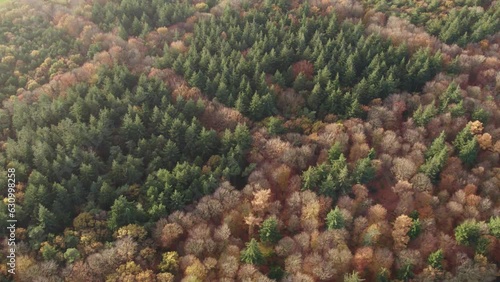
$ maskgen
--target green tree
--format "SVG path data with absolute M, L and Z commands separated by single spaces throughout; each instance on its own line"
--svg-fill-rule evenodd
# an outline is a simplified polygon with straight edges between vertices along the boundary
M 264 257 L 261 251 L 260 250 L 258 243 L 253 237 L 250 241 L 250 242 L 246 243 L 246 247 L 241 253 L 241 261 L 248 264 L 260 264 L 264 263 Z
M 442 269 L 443 251 L 440 249 L 430 254 L 428 258 L 428 262 L 431 267 L 438 269 Z
M 447 158 L 448 149 L 444 146 L 436 155 L 436 153 L 432 156 L 429 155 L 428 158 L 425 163 L 421 166 L 419 170 L 426 175 L 435 183 L 439 180 L 439 177 L 440 173 L 446 162 Z M 435 149 L 434 147 L 433 150 Z
M 490 234 L 496 237 L 497 239 L 500 238 L 500 216 L 492 216 L 489 221 L 488 225 L 490 232 Z
M 285 132 L 285 128 L 283 127 L 283 123 L 281 119 L 279 118 L 274 117 L 270 117 L 268 121 L 267 129 L 269 134 L 274 136 L 275 135 L 279 135 Z
M 458 133 L 453 143 L 458 152 L 459 157 L 465 165 L 470 166 L 474 164 L 476 160 L 477 154 L 479 150 L 479 146 L 477 140 L 471 131 L 471 125 L 469 124 L 463 129 Z
M 416 125 L 419 126 L 424 126 L 434 117 L 436 113 L 436 110 L 433 102 L 431 104 L 425 107 L 425 109 L 424 109 L 421 104 L 414 113 L 413 116 L 413 121 L 414 119 Z
M 280 239 L 281 239 L 281 235 L 279 232 L 278 227 L 278 223 L 276 219 L 272 217 L 268 217 L 267 219 L 263 221 L 262 225 L 259 231 L 259 235 L 262 242 L 264 242 L 274 244 Z
M 70 264 L 79 259 L 80 255 L 79 251 L 77 249 L 73 248 L 69 248 L 65 251 L 64 255 L 64 259 Z
M 464 222 L 459 225 L 455 228 L 455 236 L 456 240 L 459 244 L 467 246 L 475 244 L 479 240 L 481 233 L 480 225 L 474 220 L 465 220 Z
M 329 230 L 336 229 L 340 229 L 344 227 L 345 225 L 345 221 L 343 216 L 342 213 L 338 207 L 335 207 L 337 208 L 331 210 L 327 215 L 326 220 L 327 229 Z
M 435 139 L 434 140 L 431 145 L 427 150 L 424 155 L 425 155 L 425 159 L 427 160 L 433 157 L 438 154 L 446 147 L 445 140 L 446 136 L 444 131 L 442 131 L 440 135 Z
M 355 168 L 353 172 L 352 171 L 354 181 L 358 183 L 364 184 L 372 180 L 375 176 L 375 169 L 372 165 L 369 156 L 358 161 Z
M 108 221 L 108 227 L 112 230 L 117 230 L 119 227 L 130 224 L 136 223 L 140 220 L 139 212 L 137 208 L 134 203 L 130 202 L 122 195 L 117 199 L 115 200 L 113 205 L 111 208 L 110 215 Z
M 340 143 L 339 142 L 335 142 L 330 148 L 328 151 L 328 159 L 330 163 L 332 163 L 340 158 L 340 156 L 342 153 L 342 148 Z
M 57 223 L 57 218 L 55 214 L 50 211 L 41 204 L 39 204 L 38 209 L 38 218 L 39 226 L 40 226 L 48 233 L 50 233 L 55 232 L 58 226 Z
M 421 232 L 421 223 L 419 219 L 417 218 L 413 219 L 412 220 L 412 224 L 409 231 L 408 230 L 408 235 L 410 238 L 411 239 L 415 239 Z

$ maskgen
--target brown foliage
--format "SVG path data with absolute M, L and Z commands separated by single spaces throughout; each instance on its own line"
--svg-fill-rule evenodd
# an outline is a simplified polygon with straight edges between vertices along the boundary
M 401 215 L 396 218 L 396 219 L 394 223 L 393 232 L 392 230 L 392 235 L 394 242 L 394 246 L 395 250 L 401 250 L 405 248 L 408 243 L 410 239 L 408 235 L 407 234 L 410 229 L 412 225 L 412 219 L 410 218 L 406 215 Z
M 176 223 L 169 223 L 163 224 L 164 221 L 160 220 L 157 224 L 157 230 L 161 230 L 160 233 L 158 244 L 163 247 L 167 248 L 173 245 L 181 236 L 184 232 L 182 226 Z
M 302 60 L 297 62 L 292 65 L 292 69 L 294 77 L 294 79 L 301 73 L 303 73 L 306 78 L 311 80 L 314 74 L 314 66 L 311 62 L 304 60 Z
M 370 247 L 364 247 L 357 249 L 353 259 L 354 269 L 360 273 L 364 273 L 367 269 L 372 263 L 373 259 L 373 249 Z

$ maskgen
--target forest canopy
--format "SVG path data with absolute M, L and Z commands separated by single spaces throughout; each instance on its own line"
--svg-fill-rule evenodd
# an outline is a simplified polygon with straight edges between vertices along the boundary
M 268 0 L 251 1 L 201 0 L 125 0 L 53 1 L 23 0 L 0 2 L 0 180 L 5 184 L 0 205 L 0 281 L 447 281 L 494 281 L 498 278 L 500 222 L 500 77 L 500 31 L 499 1 L 477 0 L 443 1 L 316 0 L 300 1 Z M 15 267 L 9 265 L 11 253 L 15 253 Z

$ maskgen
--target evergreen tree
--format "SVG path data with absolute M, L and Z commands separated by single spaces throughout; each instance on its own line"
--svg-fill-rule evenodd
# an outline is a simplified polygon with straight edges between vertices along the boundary
M 338 207 L 335 207 L 337 208 L 331 210 L 327 215 L 326 220 L 327 229 L 330 230 L 335 229 L 339 229 L 344 228 L 345 224 L 345 221 L 343 216 L 342 213 Z
M 374 178 L 375 176 L 375 170 L 372 165 L 371 162 L 370 158 L 366 157 L 358 161 L 354 170 L 352 174 L 353 174 L 353 179 L 358 183 L 364 184 L 368 182 Z
M 241 261 L 248 264 L 256 264 L 258 265 L 264 263 L 264 257 L 261 251 L 257 242 L 253 237 L 250 241 L 250 242 L 246 243 L 246 247 L 241 253 Z
M 442 269 L 443 251 L 440 249 L 430 254 L 428 258 L 428 262 L 430 266 L 436 269 Z
M 455 238 L 458 243 L 462 245 L 468 246 L 477 243 L 480 237 L 481 233 L 481 229 L 478 223 L 474 220 L 466 220 L 463 222 L 455 228 Z
M 108 219 L 108 227 L 112 230 L 116 230 L 120 227 L 128 224 L 137 223 L 140 217 L 136 206 L 131 202 L 127 201 L 125 197 L 122 195 L 117 198 L 114 202 L 113 206 L 111 208 L 110 215 Z
M 468 124 L 463 130 L 458 133 L 453 143 L 457 151 L 460 158 L 465 165 L 470 166 L 474 164 L 476 159 L 479 148 L 478 143 L 476 137 L 472 133 L 470 124 Z
M 445 142 L 445 138 L 446 136 L 444 131 L 442 131 L 440 135 L 435 139 L 434 140 L 431 145 L 427 150 L 424 155 L 425 155 L 425 159 L 427 160 L 438 154 L 445 148 L 446 148 Z
M 262 242 L 264 242 L 274 244 L 281 239 L 281 236 L 278 229 L 278 223 L 276 219 L 272 217 L 268 217 L 267 219 L 263 221 L 262 225 L 259 231 L 259 235 Z

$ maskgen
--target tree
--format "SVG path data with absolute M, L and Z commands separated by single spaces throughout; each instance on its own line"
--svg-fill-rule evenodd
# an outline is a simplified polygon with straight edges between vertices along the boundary
M 459 244 L 467 246 L 476 244 L 478 241 L 480 237 L 481 233 L 481 229 L 479 223 L 474 220 L 465 220 L 464 222 L 459 225 L 455 228 L 455 236 L 456 240 Z
M 74 248 L 68 248 L 64 254 L 64 259 L 70 264 L 71 264 L 77 260 L 80 256 L 80 254 L 78 250 Z
M 162 254 L 162 260 L 158 266 L 158 269 L 162 272 L 168 272 L 173 273 L 177 272 L 178 268 L 179 268 L 178 263 L 179 265 L 179 256 L 177 252 L 173 251 L 171 252 L 167 252 Z
M 412 219 L 406 215 L 399 215 L 401 216 L 397 217 L 394 223 L 393 231 L 392 232 L 392 236 L 394 240 L 395 249 L 401 250 L 405 248 L 410 239 L 409 235 L 408 234 L 412 226 Z
M 446 147 L 445 140 L 446 136 L 444 131 L 442 131 L 440 135 L 435 139 L 433 141 L 431 145 L 427 150 L 425 153 L 425 156 L 426 160 L 427 160 L 438 154 Z
M 443 251 L 440 249 L 430 254 L 428 258 L 428 262 L 431 267 L 438 269 L 442 269 Z
M 249 108 L 249 113 L 252 119 L 256 120 L 260 120 L 263 118 L 264 112 L 264 105 L 263 105 L 261 97 L 256 92 L 252 97 Z
M 253 237 L 250 242 L 246 243 L 246 248 L 242 251 L 241 252 L 241 261 L 242 261 L 248 264 L 262 264 L 264 261 L 264 257 L 261 251 L 257 242 Z
M 425 163 L 420 167 L 420 172 L 424 173 L 426 175 L 435 183 L 439 178 L 440 173 L 444 166 L 446 162 L 447 158 L 448 149 L 444 146 L 439 152 L 431 157 L 430 155 L 428 159 L 427 159 Z
M 497 239 L 500 238 L 500 216 L 492 216 L 489 221 L 488 225 L 490 232 L 490 234 L 496 237 Z
M 411 238 L 409 239 L 414 239 L 420 234 L 421 230 L 421 224 L 419 219 L 417 218 L 413 219 L 412 220 L 412 224 L 409 231 L 408 232 L 408 236 Z
M 477 140 L 475 136 L 473 135 L 471 126 L 475 123 L 470 123 L 460 131 L 453 142 L 453 144 L 457 150 L 460 158 L 465 165 L 471 166 L 475 162 L 479 148 Z
M 108 227 L 112 230 L 116 230 L 120 227 L 129 224 L 136 223 L 140 220 L 140 215 L 138 210 L 134 203 L 127 201 L 125 197 L 122 195 L 117 199 L 115 200 L 113 205 L 111 208 L 110 215 L 108 221 Z
M 330 163 L 334 163 L 332 162 L 339 159 L 342 152 L 341 144 L 339 142 L 335 142 L 330 148 L 328 151 L 328 159 Z
M 331 211 L 327 214 L 326 221 L 327 228 L 330 230 L 335 229 L 340 229 L 344 227 L 345 223 L 342 213 L 338 207 L 334 208 L 336 209 L 329 210 Z
M 361 282 L 366 280 L 364 279 L 362 279 L 357 271 L 353 271 L 355 272 L 349 273 L 344 274 L 343 281 L 346 282 Z
M 284 129 L 282 120 L 278 118 L 274 117 L 270 117 L 267 125 L 268 131 L 270 135 L 278 135 L 284 133 L 285 129 Z
M 39 204 L 38 215 L 38 221 L 40 226 L 48 233 L 54 232 L 58 226 L 57 225 L 57 219 L 55 215 L 41 204 Z
M 356 183 L 364 184 L 368 182 L 374 178 L 375 176 L 375 170 L 371 163 L 369 156 L 358 161 L 354 170 L 352 173 L 353 175 L 353 179 L 354 179 Z
M 259 235 L 262 242 L 264 242 L 274 244 L 280 240 L 281 238 L 281 234 L 279 233 L 277 220 L 273 217 L 268 217 L 267 219 L 263 221 L 262 225 L 259 231 Z

